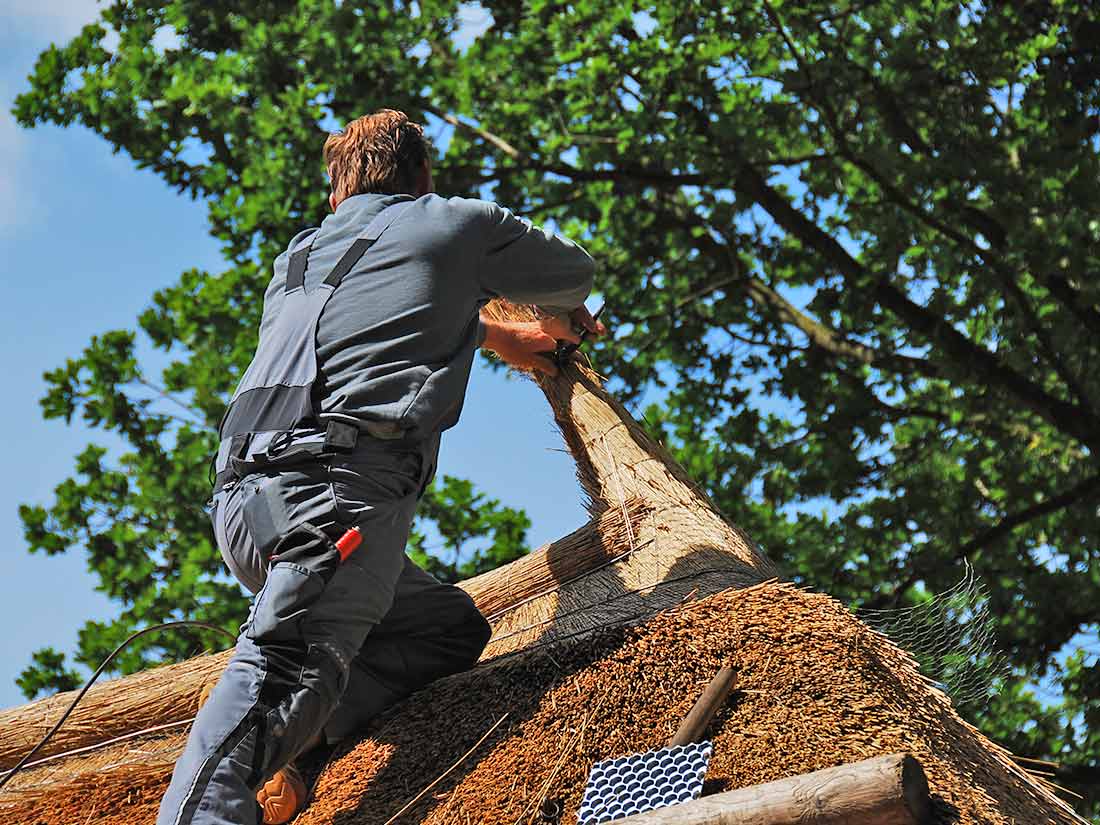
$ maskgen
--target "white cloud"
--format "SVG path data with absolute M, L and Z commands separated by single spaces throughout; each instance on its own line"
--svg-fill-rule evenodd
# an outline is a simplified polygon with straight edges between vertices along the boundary
M 19 45 L 19 52 L 28 56 L 24 61 L 15 61 L 4 66 L 0 82 L 0 235 L 9 236 L 36 216 L 41 217 L 44 204 L 36 193 L 30 135 L 18 125 L 10 111 L 16 94 L 27 87 L 26 75 L 33 67 L 33 56 L 52 44 L 64 44 L 79 34 L 82 27 L 98 18 L 103 4 L 95 0 L 0 0 L 4 22 L 10 35 Z M 103 44 L 110 49 L 110 36 Z
M 63 42 L 77 35 L 82 27 L 98 18 L 100 5 L 96 0 L 3 0 L 3 15 L 13 33 L 50 42 Z
M 10 88 L 0 80 L 0 97 L 3 107 L 0 111 L 0 234 L 5 235 L 21 226 L 35 207 L 35 197 L 27 168 L 29 137 L 16 121 L 10 110 L 13 95 Z

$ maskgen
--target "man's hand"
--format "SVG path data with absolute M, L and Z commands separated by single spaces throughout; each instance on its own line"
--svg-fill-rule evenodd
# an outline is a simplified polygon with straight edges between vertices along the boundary
M 525 370 L 536 370 L 553 377 L 558 375 L 559 370 L 553 359 L 553 353 L 560 340 L 579 345 L 581 340 L 580 331 L 587 331 L 591 334 L 602 335 L 607 331 L 604 325 L 595 321 L 584 307 L 580 307 L 567 316 L 560 316 L 529 322 L 503 322 L 483 319 L 486 329 L 486 335 L 482 347 L 497 353 L 508 365 Z
M 530 322 L 505 322 L 483 319 L 486 329 L 486 335 L 482 347 L 496 353 L 506 363 L 518 369 L 539 371 L 553 377 L 560 372 L 552 357 L 559 338 L 579 343 L 580 336 L 572 330 L 569 320 L 559 317 Z
M 574 326 L 579 328 L 596 337 L 604 336 L 607 332 L 607 329 L 605 325 L 593 317 L 586 307 L 582 305 L 571 312 L 569 317 Z

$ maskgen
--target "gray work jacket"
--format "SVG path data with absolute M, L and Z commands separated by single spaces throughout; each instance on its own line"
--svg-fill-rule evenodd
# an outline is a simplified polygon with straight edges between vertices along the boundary
M 514 302 L 534 304 L 557 314 L 580 306 L 592 287 L 594 261 L 578 244 L 537 227 L 492 202 L 454 197 L 365 194 L 346 198 L 317 228 L 300 231 L 274 263 L 274 276 L 266 292 L 261 330 L 274 319 L 284 294 L 290 252 L 314 239 L 304 283 L 307 291 L 317 286 L 371 220 L 386 206 L 403 201 L 413 201 L 347 275 L 331 297 L 318 323 L 316 343 L 319 366 L 318 405 L 323 423 L 334 418 L 364 428 L 367 421 L 395 429 L 405 438 L 420 439 L 455 425 L 460 415 L 474 352 L 484 335 L 477 318 L 481 306 L 500 295 Z

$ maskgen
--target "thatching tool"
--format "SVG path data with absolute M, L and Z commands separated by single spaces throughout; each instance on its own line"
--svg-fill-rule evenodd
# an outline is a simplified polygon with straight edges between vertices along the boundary
M 629 756 L 598 762 L 591 770 L 578 814 L 578 825 L 595 825 L 624 818 L 631 815 L 696 799 L 701 795 L 703 782 L 713 749 L 710 740 L 698 741 L 736 684 L 736 671 L 727 666 L 722 668 L 711 681 L 683 720 L 666 747 Z
M 586 328 L 577 329 L 574 326 L 574 330 L 579 334 L 580 341 L 576 343 L 572 343 L 567 341 L 559 341 L 554 351 L 549 356 L 559 368 L 563 368 L 568 363 L 571 356 L 579 347 L 591 332 Z M 607 304 L 605 302 L 592 316 L 594 321 L 598 320 Z

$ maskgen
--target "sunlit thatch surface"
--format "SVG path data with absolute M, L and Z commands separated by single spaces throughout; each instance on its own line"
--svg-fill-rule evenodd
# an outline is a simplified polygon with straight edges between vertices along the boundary
M 715 745 L 706 791 L 711 792 L 746 786 L 891 752 L 910 751 L 922 762 L 929 780 L 939 825 L 1080 824 L 1069 808 L 954 713 L 948 700 L 917 673 L 907 655 L 857 620 L 836 601 L 774 582 L 743 590 L 730 590 L 673 608 L 632 627 L 613 627 L 589 637 L 507 656 L 431 686 L 378 720 L 365 738 L 337 753 L 321 775 L 312 806 L 296 821 L 300 825 L 381 825 L 458 759 L 506 713 L 508 717 L 473 754 L 398 821 L 404 823 L 503 825 L 541 825 L 540 812 L 560 807 L 565 815 L 550 822 L 571 823 L 592 762 L 663 745 L 713 674 L 727 661 L 739 670 L 738 686 L 710 729 Z M 132 765 L 75 777 L 21 800 L 19 794 L 0 795 L 0 809 L 11 821 L 55 825 L 86 821 L 90 810 L 101 825 L 151 824 L 171 767 L 159 758 L 141 770 Z

